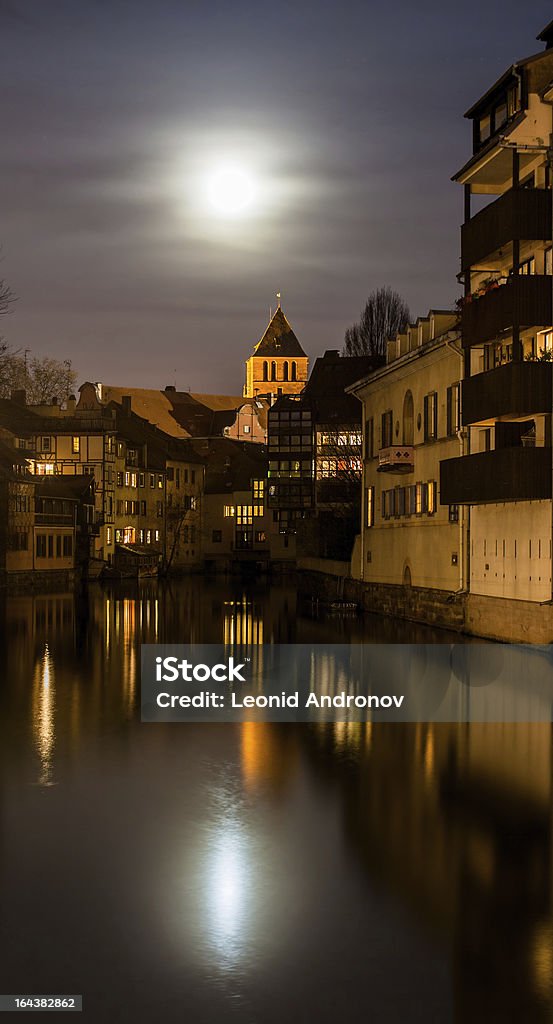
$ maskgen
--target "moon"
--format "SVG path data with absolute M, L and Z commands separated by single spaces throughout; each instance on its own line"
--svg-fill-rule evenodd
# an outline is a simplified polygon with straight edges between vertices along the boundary
M 252 208 L 255 198 L 255 184 L 252 176 L 246 169 L 236 166 L 225 166 L 218 169 L 212 174 L 208 182 L 208 197 L 210 205 L 214 211 L 223 216 L 234 217 L 246 214 Z

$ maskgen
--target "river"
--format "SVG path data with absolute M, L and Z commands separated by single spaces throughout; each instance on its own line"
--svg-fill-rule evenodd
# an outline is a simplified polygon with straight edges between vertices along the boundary
M 550 1021 L 553 1015 L 552 824 L 552 727 L 543 725 L 257 724 L 229 725 L 141 724 L 137 707 L 141 642 L 449 642 L 451 634 L 373 617 L 339 616 L 298 608 L 294 588 L 191 579 L 186 581 L 90 588 L 88 596 L 65 593 L 0 599 L 2 794 L 0 814 L 1 900 L 1 993 L 82 994 L 85 1021 L 262 1023 Z

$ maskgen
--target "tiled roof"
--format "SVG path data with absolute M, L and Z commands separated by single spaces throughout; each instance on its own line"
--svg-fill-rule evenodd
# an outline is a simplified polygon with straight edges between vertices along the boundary
M 172 411 L 173 407 L 173 393 L 152 389 L 121 387 L 102 385 L 102 398 L 107 402 L 114 401 L 121 404 L 123 396 L 131 396 L 131 407 L 134 412 L 173 436 L 186 437 L 187 433 L 175 418 Z
M 252 478 L 266 478 L 267 468 L 267 446 L 251 442 L 243 442 L 228 438 L 219 437 L 201 441 L 191 442 L 196 448 L 198 454 L 206 460 L 205 494 L 231 494 L 235 491 L 244 491 L 250 489 Z
M 306 355 L 280 306 L 279 306 L 272 318 L 263 336 L 253 351 L 256 356 L 301 357 L 306 357 Z
M 40 497 L 63 498 L 77 501 L 86 497 L 92 498 L 92 494 L 94 477 L 90 475 L 74 474 L 57 474 L 34 477 L 37 493 Z

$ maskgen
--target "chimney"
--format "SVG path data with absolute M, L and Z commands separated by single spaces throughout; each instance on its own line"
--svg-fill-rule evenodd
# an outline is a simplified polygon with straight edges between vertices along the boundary
M 131 416 L 132 407 L 131 409 L 132 403 L 132 397 L 128 395 L 123 395 L 121 398 L 121 403 L 123 411 L 127 416 Z
M 59 402 L 58 396 L 53 396 L 51 399 L 51 405 L 54 406 L 58 406 Z
M 66 403 L 66 408 L 68 413 L 74 413 L 76 408 L 76 397 L 72 394 L 67 398 Z
M 21 406 L 26 406 L 26 393 L 25 389 L 16 389 L 11 392 L 11 400 Z
M 166 391 L 164 392 L 170 392 L 175 393 L 176 391 L 176 386 L 174 385 L 167 385 L 164 390 Z

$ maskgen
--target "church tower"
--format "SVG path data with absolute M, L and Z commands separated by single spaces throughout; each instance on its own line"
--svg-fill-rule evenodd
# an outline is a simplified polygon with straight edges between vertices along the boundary
M 252 397 L 256 395 L 279 394 L 289 395 L 301 392 L 306 384 L 308 376 L 308 359 L 282 310 L 280 303 L 261 339 L 256 346 L 252 354 L 246 362 L 246 381 L 244 389 L 244 397 Z

